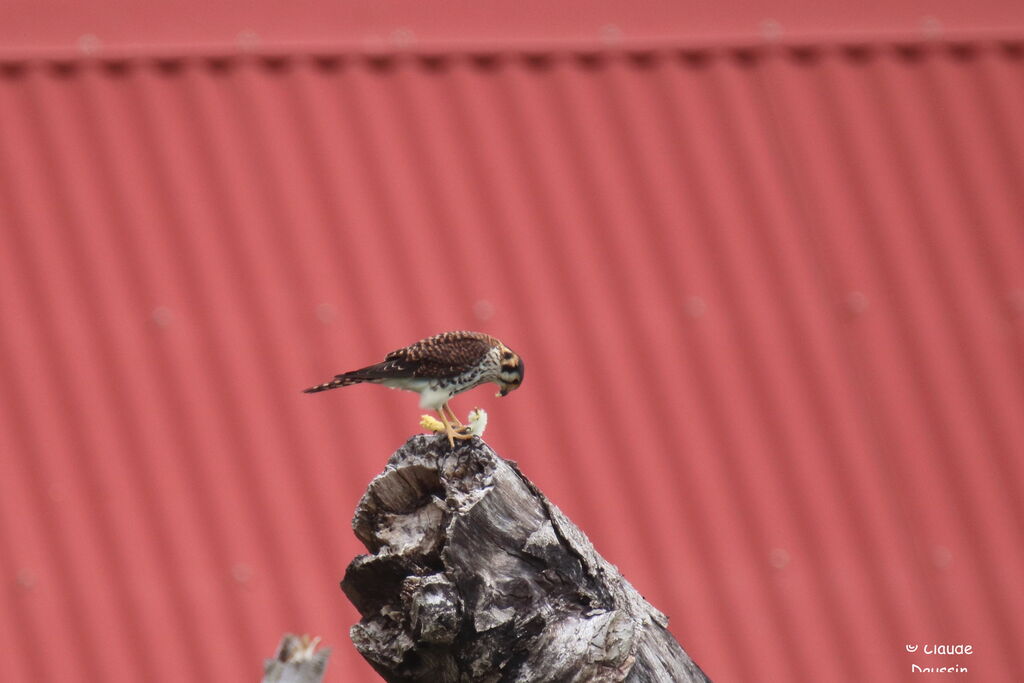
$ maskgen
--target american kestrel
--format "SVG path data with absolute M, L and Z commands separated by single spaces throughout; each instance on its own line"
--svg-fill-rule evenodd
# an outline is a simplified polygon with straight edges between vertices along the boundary
M 447 404 L 453 396 L 488 382 L 494 382 L 499 388 L 498 396 L 504 396 L 520 386 L 524 376 L 524 364 L 520 357 L 497 339 L 484 333 L 465 331 L 452 331 L 433 336 L 387 354 L 383 362 L 337 375 L 329 382 L 305 389 L 306 394 L 367 382 L 420 393 L 420 409 L 436 411 L 440 416 L 450 443 L 454 447 L 454 439 L 468 439 L 473 437 Z

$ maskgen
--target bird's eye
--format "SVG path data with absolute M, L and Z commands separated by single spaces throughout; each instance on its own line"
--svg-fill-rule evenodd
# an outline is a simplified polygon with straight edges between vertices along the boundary
M 502 359 L 505 360 L 510 360 L 512 359 L 514 354 L 510 351 L 505 351 L 502 355 Z

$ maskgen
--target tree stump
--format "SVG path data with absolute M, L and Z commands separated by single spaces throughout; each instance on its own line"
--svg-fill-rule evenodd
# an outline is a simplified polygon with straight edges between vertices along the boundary
M 503 681 L 691 682 L 709 680 L 667 630 L 667 617 L 644 600 L 616 569 L 598 554 L 584 534 L 521 473 L 515 463 L 501 459 L 479 438 L 458 442 L 453 450 L 444 436 L 415 435 L 390 458 L 384 471 L 371 482 L 356 510 L 352 528 L 371 554 L 357 557 L 349 566 L 340 586 L 363 617 L 349 632 L 356 648 L 386 681 L 432 682 Z

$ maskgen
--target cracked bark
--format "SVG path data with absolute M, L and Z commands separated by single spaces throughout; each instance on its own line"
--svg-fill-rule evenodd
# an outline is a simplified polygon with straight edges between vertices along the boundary
M 480 438 L 459 442 L 451 450 L 444 436 L 415 435 L 391 457 L 384 471 L 371 482 L 356 510 L 352 528 L 371 554 L 357 557 L 348 567 L 341 587 L 363 617 L 349 632 L 357 649 L 385 680 L 438 682 L 497 681 L 697 682 L 709 680 L 667 630 L 667 617 L 645 601 L 620 573 L 597 553 L 585 535 L 523 475 L 514 463 L 499 458 Z

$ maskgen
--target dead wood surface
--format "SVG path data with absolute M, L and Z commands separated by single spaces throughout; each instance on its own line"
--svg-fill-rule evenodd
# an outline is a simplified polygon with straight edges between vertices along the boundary
M 648 603 L 593 547 L 585 535 L 522 474 L 514 463 L 499 458 L 480 438 L 459 442 L 452 450 L 443 436 L 414 436 L 391 457 L 384 471 L 371 482 L 352 520 L 355 532 L 371 554 L 357 557 L 348 567 L 341 587 L 363 617 L 350 631 L 355 647 L 386 681 L 448 682 L 483 681 L 628 681 L 634 683 L 709 680 L 667 630 L 667 617 Z
M 330 648 L 317 652 L 316 648 L 319 638 L 311 639 L 307 636 L 300 636 L 286 633 L 281 639 L 274 658 L 265 660 L 263 683 L 320 683 L 325 672 L 328 659 L 330 655 Z

